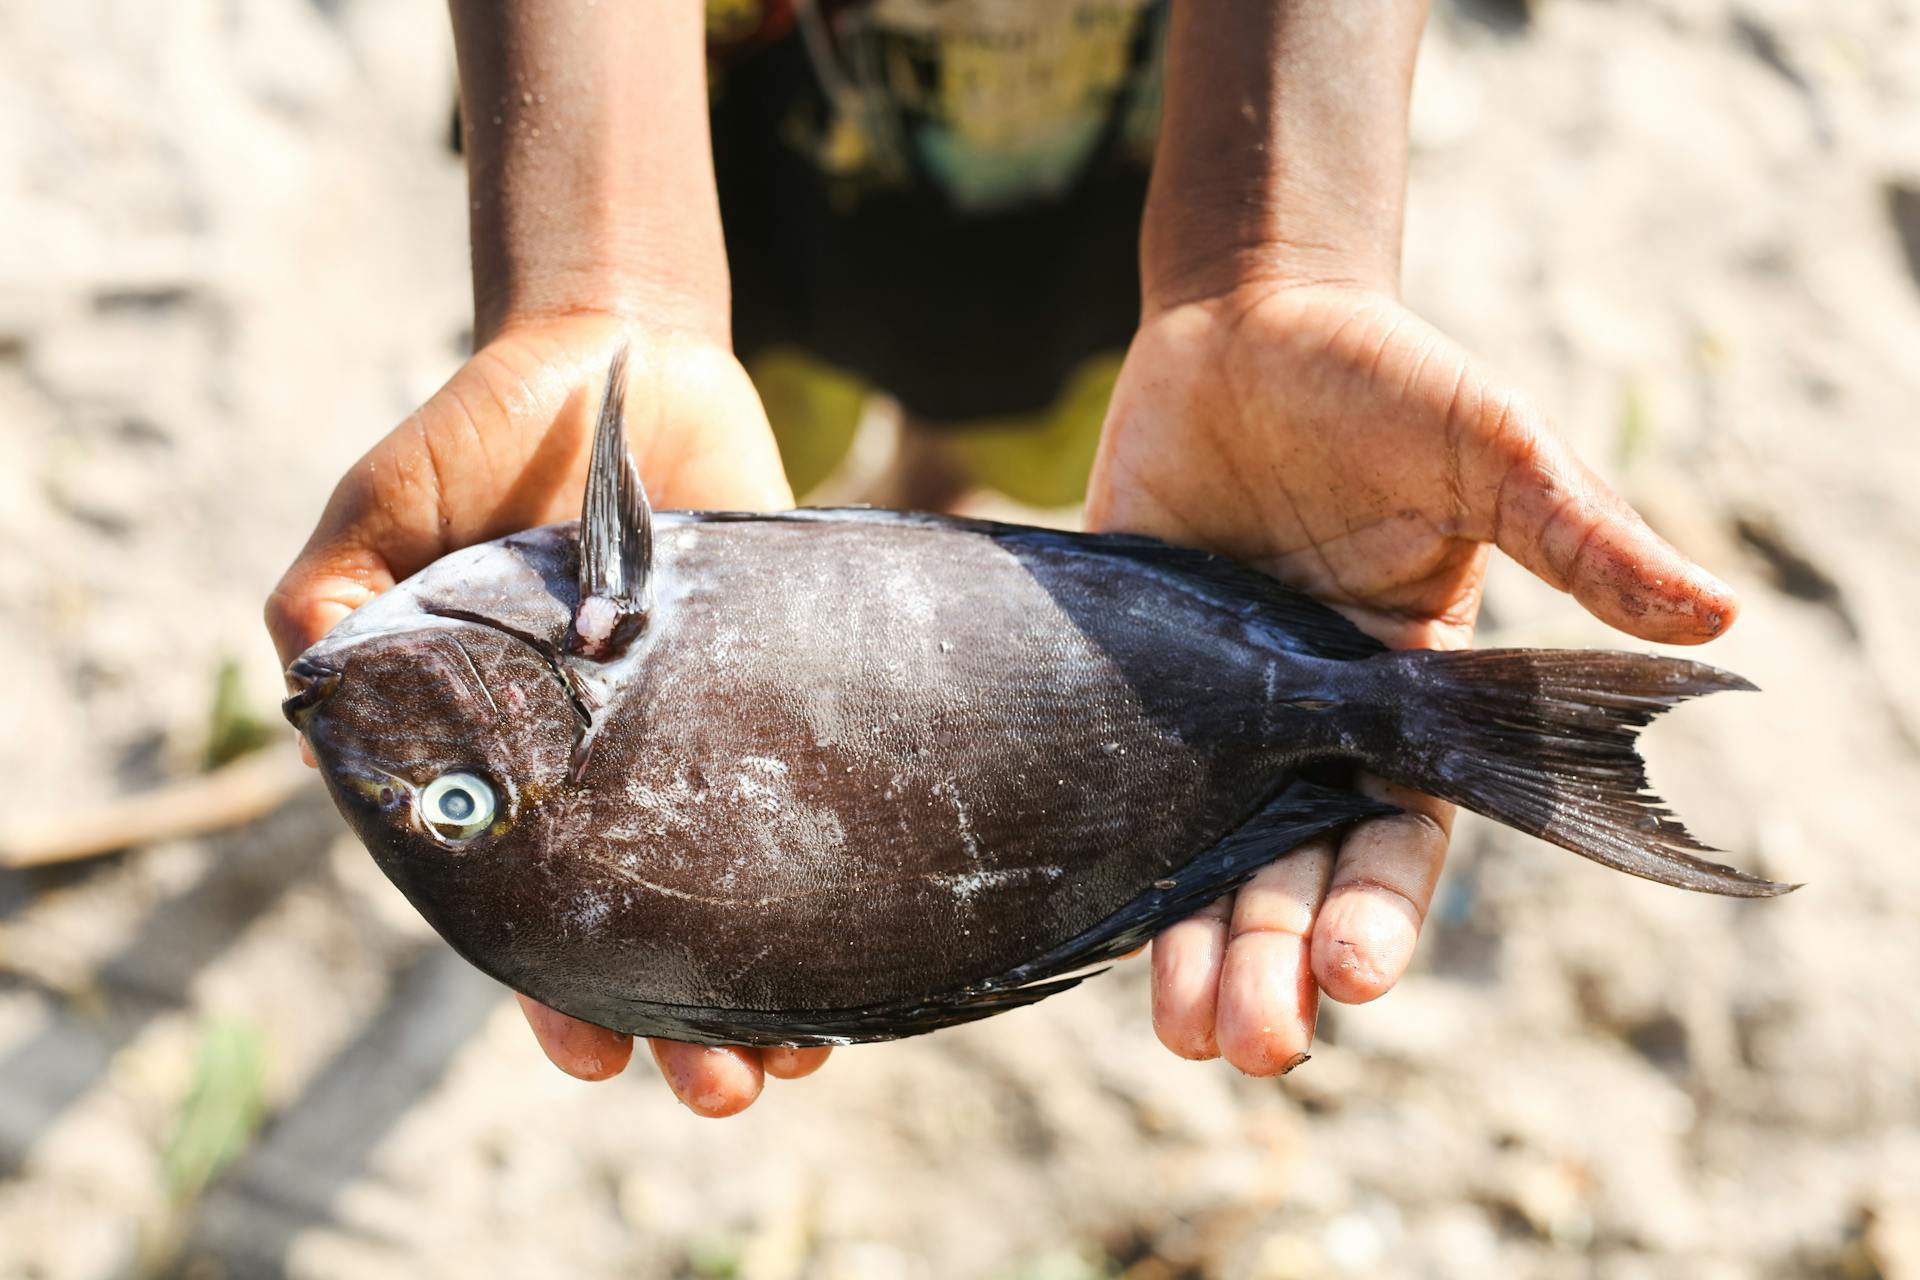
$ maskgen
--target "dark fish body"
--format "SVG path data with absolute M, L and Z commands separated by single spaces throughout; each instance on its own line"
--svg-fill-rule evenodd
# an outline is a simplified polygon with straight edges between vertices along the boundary
M 312 741 L 338 805 L 384 869 L 443 936 L 483 970 L 565 1013 L 620 1030 L 713 1043 L 801 1044 L 894 1038 L 1038 1000 L 1235 885 L 1298 842 L 1390 807 L 1300 776 L 1315 764 L 1360 764 L 1621 868 L 1688 887 L 1754 895 L 1782 888 L 1714 864 L 1645 790 L 1633 732 L 1676 700 L 1745 682 L 1691 662 L 1635 655 L 1512 651 L 1391 654 L 1327 608 L 1226 560 L 1162 543 L 861 509 L 763 515 L 668 513 L 648 520 L 643 497 L 607 489 L 619 458 L 594 467 L 603 502 L 586 523 L 546 527 L 451 555 L 354 615 L 294 665 L 289 714 Z M 450 821 L 435 797 L 451 785 L 456 818 L 477 795 L 493 813 L 482 829 Z

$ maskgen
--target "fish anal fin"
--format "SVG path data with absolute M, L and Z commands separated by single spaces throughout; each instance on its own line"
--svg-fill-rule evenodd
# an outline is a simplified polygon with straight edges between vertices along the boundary
M 1261 869 L 1308 840 L 1360 820 L 1402 812 L 1397 807 L 1348 790 L 1295 778 L 1250 818 L 1199 855 L 1154 884 L 1100 924 L 987 985 L 1028 983 L 1115 959 L 1146 943 L 1156 934 L 1239 886 Z
M 595 1017 L 628 1033 L 702 1044 L 798 1047 L 824 1047 L 904 1038 L 978 1020 L 1029 1005 L 1078 985 L 1093 974 L 1081 973 L 1018 987 L 987 990 L 972 987 L 951 994 L 850 1009 L 819 1011 L 801 1015 L 750 1010 L 697 1009 L 637 1002 L 617 1013 L 596 1012 Z

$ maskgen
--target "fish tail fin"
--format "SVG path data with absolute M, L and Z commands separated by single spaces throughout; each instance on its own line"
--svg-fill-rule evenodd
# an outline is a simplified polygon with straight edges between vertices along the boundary
M 1697 695 L 1756 687 L 1739 676 L 1688 660 L 1622 652 L 1508 649 L 1458 652 L 1424 651 L 1384 655 L 1365 664 L 1394 664 L 1403 678 L 1391 683 L 1399 706 L 1399 742 L 1416 744 L 1411 752 L 1395 751 L 1395 768 L 1372 764 L 1375 771 L 1621 871 L 1681 888 L 1740 897 L 1770 897 L 1800 886 L 1774 882 L 1701 857 L 1718 851 L 1697 841 L 1648 785 L 1644 762 L 1634 744 L 1640 729 L 1660 713 Z

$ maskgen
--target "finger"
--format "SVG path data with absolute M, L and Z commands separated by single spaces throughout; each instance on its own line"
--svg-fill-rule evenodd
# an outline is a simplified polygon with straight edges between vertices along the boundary
M 483 434 L 493 441 L 501 424 L 490 417 L 485 425 L 466 406 L 507 403 L 503 395 L 474 385 L 500 374 L 495 361 L 466 364 L 441 392 L 363 455 L 336 485 L 309 540 L 269 597 L 265 618 L 283 663 L 290 662 L 351 612 L 442 555 L 490 532 L 483 519 L 454 520 L 454 513 L 479 509 L 508 527 L 526 527 L 539 521 L 517 516 L 548 514 L 548 508 L 507 509 L 526 502 L 548 482 L 557 487 L 565 465 L 552 459 L 528 461 L 504 497 L 496 491 L 495 456 L 484 453 L 457 466 L 439 459 L 463 456 L 457 443 Z
M 319 640 L 350 612 L 394 585 L 395 579 L 383 557 L 356 544 L 335 542 L 306 548 L 269 595 L 264 619 L 283 666 Z
M 562 1071 L 579 1079 L 593 1081 L 608 1079 L 620 1073 L 628 1063 L 632 1050 L 631 1036 L 577 1020 L 516 992 L 516 999 L 536 1038 L 549 1060 Z
M 349 613 L 394 585 L 400 577 L 436 557 L 441 530 L 439 486 L 434 469 L 406 461 L 406 452 L 390 434 L 359 460 L 334 489 L 309 540 L 268 597 L 265 620 L 284 666 L 319 639 Z M 396 555 L 412 560 L 398 565 L 404 572 L 396 574 Z M 409 420 L 417 424 L 424 412 Z
M 1473 469 L 1470 513 L 1489 539 L 1541 579 L 1570 594 L 1603 622 L 1638 637 L 1663 643 L 1700 643 L 1724 633 L 1739 609 L 1731 589 L 1661 538 L 1528 409 L 1515 400 L 1487 397 L 1478 411 L 1479 464 Z
M 1156 1035 L 1167 1048 L 1182 1058 L 1201 1060 L 1218 1057 L 1215 1029 L 1218 990 L 1233 899 L 1230 894 L 1162 932 L 1152 941 L 1152 1011 Z
M 825 1047 L 800 1048 L 784 1047 L 775 1047 L 763 1050 L 763 1064 L 766 1074 L 782 1079 L 798 1079 L 812 1074 L 824 1064 L 831 1051 Z
M 749 1048 L 704 1046 L 657 1039 L 649 1042 L 657 1066 L 675 1096 L 695 1114 L 711 1119 L 735 1115 L 753 1103 L 763 1087 L 764 1078 L 761 1051 Z
M 1316 839 L 1279 858 L 1248 882 L 1236 896 L 1219 987 L 1217 1035 L 1220 1052 L 1234 1067 L 1251 1076 L 1284 1074 L 1304 1059 L 1311 1043 L 1317 1012 L 1318 990 L 1309 967 L 1307 950 L 1313 924 L 1334 860 L 1332 840 Z
M 1341 1003 L 1364 1003 L 1385 994 L 1404 973 L 1410 961 L 1445 858 L 1453 813 L 1453 806 L 1362 773 L 1354 784 L 1361 792 L 1401 807 L 1404 813 L 1357 823 L 1342 839 L 1332 880 L 1312 932 L 1311 971 L 1321 991 Z

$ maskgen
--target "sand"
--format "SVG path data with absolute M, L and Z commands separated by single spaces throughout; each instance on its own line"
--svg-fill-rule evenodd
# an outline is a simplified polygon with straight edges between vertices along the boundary
M 920 1041 L 842 1052 L 817 1079 L 774 1086 L 746 1118 L 714 1125 L 682 1111 L 648 1069 L 593 1087 L 551 1072 L 506 1000 L 429 935 L 311 789 L 271 820 L 209 840 L 172 842 L 55 873 L 0 875 L 0 1274 L 89 1278 L 184 1265 L 190 1275 L 928 1277 L 1920 1276 L 1920 860 L 1906 815 L 1920 787 L 1920 502 L 1920 16 L 1906 3 L 1542 0 L 1538 5 L 1438 5 L 1417 83 L 1405 291 L 1417 309 L 1513 375 L 1663 531 L 1742 590 L 1747 612 L 1710 656 L 1766 690 L 1692 707 L 1652 736 L 1656 780 L 1702 832 L 1756 871 L 1809 884 L 1783 902 L 1726 903 L 1632 881 L 1476 820 L 1464 820 L 1414 972 L 1375 1006 L 1327 1010 L 1313 1062 L 1281 1083 L 1172 1059 L 1151 1037 L 1140 961 L 1036 1009 Z M 231 659 L 263 716 L 279 692 L 258 609 L 345 466 L 452 371 L 467 343 L 462 173 L 446 145 L 452 73 L 443 12 L 425 0 L 261 0 L 154 5 L 75 0 L 0 10 L 0 771 L 15 812 L 73 810 L 199 769 L 217 670 Z M 167 1170 L 201 1048 L 229 1032 L 258 1047 L 262 1126 L 202 1195 Z M 1605 628 L 1507 565 L 1489 591 L 1486 643 L 1609 644 Z

